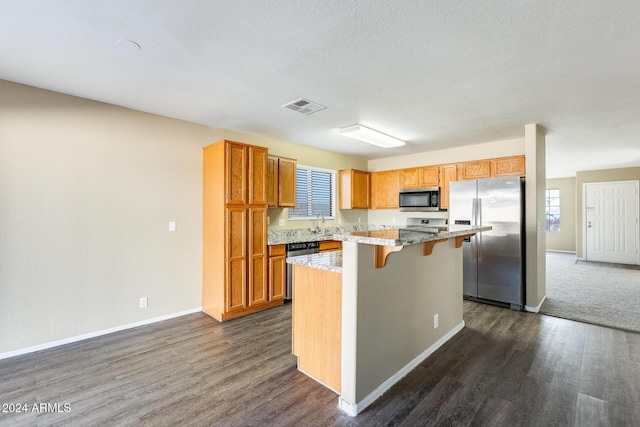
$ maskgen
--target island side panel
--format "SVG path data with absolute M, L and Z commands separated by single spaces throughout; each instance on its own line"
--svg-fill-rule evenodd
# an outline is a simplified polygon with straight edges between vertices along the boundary
M 298 369 L 338 393 L 341 391 L 341 376 L 342 274 L 298 265 L 294 265 L 292 321 L 293 325 L 293 354 L 298 357 Z
M 355 328 L 351 336 L 343 335 L 343 355 L 356 353 L 355 360 L 343 366 L 343 371 L 355 368 L 355 372 L 344 372 L 343 378 L 356 378 L 351 403 L 360 403 L 376 389 L 445 336 L 454 332 L 463 322 L 462 269 L 462 250 L 454 248 L 454 238 L 435 246 L 431 255 L 423 256 L 422 244 L 405 246 L 401 251 L 389 254 L 385 268 L 374 268 L 374 246 L 362 244 L 351 255 L 348 245 L 344 247 L 343 287 L 351 300 L 343 310 L 352 310 L 355 314 L 355 325 L 343 325 L 344 328 Z M 434 314 L 439 314 L 439 327 L 434 329 Z M 343 393 L 342 398 L 349 402 L 348 396 Z M 343 383 L 343 391 L 351 387 Z

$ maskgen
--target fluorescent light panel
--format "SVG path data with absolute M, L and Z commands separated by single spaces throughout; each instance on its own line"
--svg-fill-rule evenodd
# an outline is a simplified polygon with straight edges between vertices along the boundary
M 384 148 L 396 147 L 405 145 L 405 142 L 374 130 L 359 124 L 349 126 L 339 129 L 337 133 Z

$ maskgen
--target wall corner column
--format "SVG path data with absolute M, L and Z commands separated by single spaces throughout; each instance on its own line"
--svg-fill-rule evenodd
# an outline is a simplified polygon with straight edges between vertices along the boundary
M 545 200 L 546 178 L 545 153 L 546 148 L 545 129 L 537 124 L 527 124 L 525 128 L 525 146 L 526 166 L 525 201 L 526 275 L 526 308 L 530 311 L 537 311 L 546 296 L 546 218 Z

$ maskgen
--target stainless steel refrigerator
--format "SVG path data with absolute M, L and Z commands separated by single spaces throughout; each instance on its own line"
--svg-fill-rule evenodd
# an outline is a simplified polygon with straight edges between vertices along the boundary
M 524 179 L 516 177 L 510 177 L 450 182 L 449 223 L 491 226 L 493 230 L 479 233 L 463 242 L 463 293 L 465 299 L 505 306 L 515 310 L 523 310 L 525 299 Z

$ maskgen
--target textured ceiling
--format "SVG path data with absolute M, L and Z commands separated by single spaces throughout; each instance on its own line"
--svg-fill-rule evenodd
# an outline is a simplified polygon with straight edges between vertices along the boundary
M 524 136 L 524 124 L 538 123 L 547 129 L 547 177 L 573 176 L 577 170 L 640 166 L 640 2 L 636 0 L 555 0 L 528 2 L 496 0 L 405 0 L 401 1 L 347 0 L 171 0 L 3 0 L 0 15 L 0 78 L 220 128 L 230 129 L 373 159 Z M 337 134 L 337 129 L 357 122 L 407 141 L 406 147 L 382 150 Z M 307 117 L 280 106 L 302 96 L 328 107 Z M 116 42 L 126 38 L 141 44 L 139 52 Z

